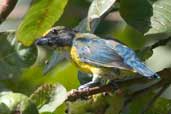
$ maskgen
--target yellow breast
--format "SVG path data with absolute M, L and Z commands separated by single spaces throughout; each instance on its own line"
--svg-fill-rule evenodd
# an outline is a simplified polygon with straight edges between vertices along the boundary
M 89 64 L 85 63 L 81 61 L 77 52 L 77 49 L 74 47 L 72 47 L 70 53 L 72 61 L 79 69 L 83 71 L 88 73 L 92 73 L 98 71 L 98 67 L 97 69 L 96 67 Z

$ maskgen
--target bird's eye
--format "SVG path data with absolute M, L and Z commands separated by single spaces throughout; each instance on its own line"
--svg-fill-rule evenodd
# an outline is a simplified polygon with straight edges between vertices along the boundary
M 55 28 L 54 30 L 53 28 L 52 33 L 57 34 L 58 34 L 58 32 Z

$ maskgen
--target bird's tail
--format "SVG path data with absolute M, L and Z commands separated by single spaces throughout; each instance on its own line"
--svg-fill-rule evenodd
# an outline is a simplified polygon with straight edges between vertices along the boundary
M 133 62 L 135 63 L 134 64 L 130 63 L 132 64 L 129 64 L 134 70 L 145 77 L 150 78 L 160 78 L 160 76 L 156 73 L 153 71 L 147 66 L 143 63 L 137 60 Z
M 119 44 L 117 46 L 113 47 L 112 47 L 123 59 L 125 64 L 129 65 L 130 67 L 143 76 L 149 78 L 160 78 L 160 76 L 154 72 L 147 66 L 138 59 L 140 58 L 138 58 L 133 50 L 123 45 Z

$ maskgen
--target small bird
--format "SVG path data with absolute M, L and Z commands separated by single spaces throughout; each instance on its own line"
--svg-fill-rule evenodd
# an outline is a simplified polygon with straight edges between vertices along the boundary
M 73 64 L 75 64 L 78 69 L 83 72 L 89 74 L 93 76 L 91 81 L 79 87 L 81 89 L 92 87 L 96 86 L 99 82 L 101 78 L 112 80 L 117 79 L 119 75 L 118 76 L 118 71 L 120 70 L 124 70 L 133 71 L 138 73 L 143 76 L 151 79 L 154 78 L 160 78 L 160 76 L 154 72 L 148 67 L 143 63 L 140 60 L 136 55 L 134 51 L 123 44 L 114 39 L 104 39 L 99 37 L 94 34 L 88 33 L 81 33 L 72 29 L 71 29 L 64 27 L 58 26 L 53 28 L 49 31 L 42 37 L 36 41 L 36 45 L 54 49 L 59 50 L 65 51 L 67 53 L 67 57 L 66 58 L 70 60 Z

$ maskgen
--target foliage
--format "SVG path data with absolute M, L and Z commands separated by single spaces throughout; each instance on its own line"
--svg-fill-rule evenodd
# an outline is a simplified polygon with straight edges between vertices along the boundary
M 80 82 L 84 82 L 88 79 L 84 77 L 77 77 L 78 72 L 77 68 L 63 59 L 63 54 L 58 52 L 34 46 L 34 41 L 45 33 L 53 26 L 61 25 L 73 28 L 81 32 L 90 32 L 98 35 L 102 37 L 111 37 L 110 34 L 120 41 L 132 48 L 143 61 L 157 72 L 161 71 L 165 68 L 171 68 L 171 55 L 170 51 L 171 47 L 171 27 L 170 23 L 171 17 L 171 0 L 88 0 L 32 0 L 32 2 L 20 23 L 16 29 L 12 31 L 8 29 L 0 33 L 0 114 L 16 114 L 19 112 L 23 114 L 75 114 L 142 114 L 142 112 L 156 94 L 158 96 L 154 103 L 150 105 L 150 109 L 143 114 L 163 114 L 169 113 L 171 109 L 170 93 L 170 89 L 163 95 L 159 94 L 163 87 L 168 88 L 165 84 L 170 85 L 170 79 L 166 79 L 167 83 L 162 84 L 155 80 L 149 80 L 135 81 L 130 84 L 126 84 L 122 89 L 115 92 L 107 93 L 102 93 L 72 102 L 67 101 L 67 91 L 78 88 Z M 4 29 L 3 22 L 0 26 L 0 31 Z M 170 74 L 166 72 L 164 75 L 168 78 Z M 59 60 L 63 60 L 60 64 L 56 64 Z M 11 26 L 8 20 L 6 25 Z M 131 74 L 126 72 L 126 76 Z M 21 7 L 17 5 L 16 7 Z

